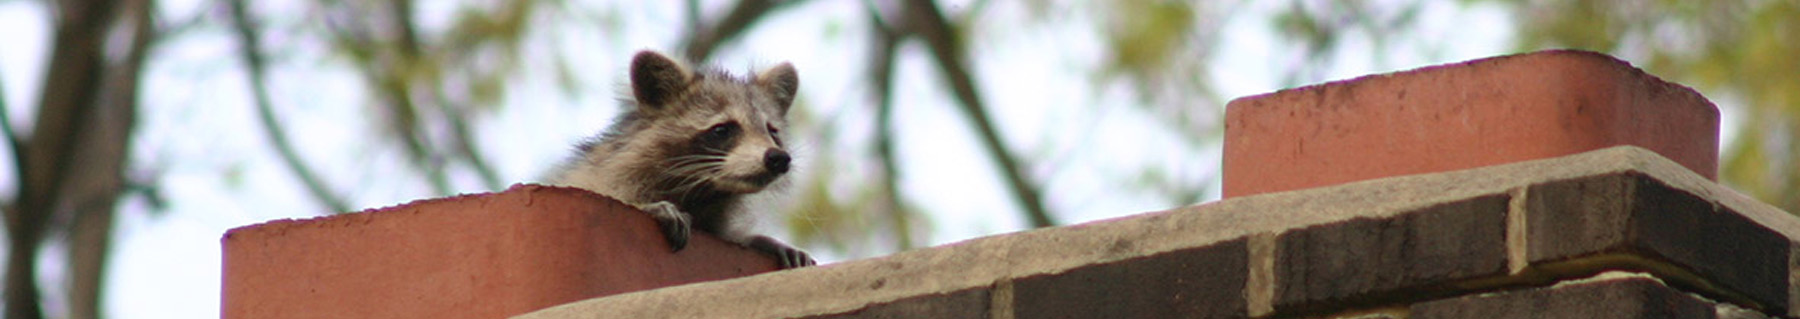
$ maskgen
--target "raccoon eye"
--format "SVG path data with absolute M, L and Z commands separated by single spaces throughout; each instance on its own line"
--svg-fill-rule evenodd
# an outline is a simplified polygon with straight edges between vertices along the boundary
M 723 141 L 731 138 L 736 134 L 738 127 L 735 122 L 725 122 L 713 126 L 706 131 L 704 137 L 707 140 L 716 142 L 719 141 Z
M 772 124 L 767 125 L 767 130 L 771 135 L 775 135 L 777 134 L 781 131 L 780 130 Z

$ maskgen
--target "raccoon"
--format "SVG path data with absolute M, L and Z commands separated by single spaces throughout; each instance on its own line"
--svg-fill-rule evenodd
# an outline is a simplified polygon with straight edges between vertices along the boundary
M 620 99 L 626 109 L 604 133 L 577 146 L 577 154 L 547 177 L 548 184 L 581 188 L 617 199 L 655 217 L 673 251 L 684 249 L 692 229 L 707 232 L 774 256 L 784 269 L 815 265 L 815 261 L 807 254 L 770 237 L 750 234 L 733 224 L 744 213 L 741 203 L 745 196 L 770 188 L 791 170 L 792 158 L 780 136 L 786 114 L 796 95 L 799 80 L 793 66 L 785 62 L 747 77 L 737 77 L 716 68 L 695 71 L 659 53 L 645 50 L 634 55 L 629 69 L 630 97 Z

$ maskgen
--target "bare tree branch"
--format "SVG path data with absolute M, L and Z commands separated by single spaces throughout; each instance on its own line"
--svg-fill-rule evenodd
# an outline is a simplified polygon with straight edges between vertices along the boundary
M 474 137 L 473 128 L 469 123 L 474 108 L 468 100 L 455 100 L 450 98 L 442 76 L 432 76 L 427 84 L 432 94 L 432 102 L 443 115 L 449 129 L 452 154 L 467 164 L 479 177 L 486 188 L 496 190 L 503 187 L 501 178 L 484 157 L 482 152 Z M 416 39 L 406 40 L 407 51 L 414 55 L 408 58 L 445 64 L 441 69 L 463 63 L 465 68 L 482 63 L 471 63 L 458 54 L 466 50 L 445 48 L 479 47 L 483 44 L 501 43 L 508 46 L 500 51 L 511 52 L 526 29 L 534 5 L 529 2 L 508 2 L 507 6 L 496 11 L 497 17 L 488 24 L 500 25 L 499 29 L 509 31 L 496 33 L 484 32 L 477 36 L 462 36 L 454 34 L 443 41 L 450 44 L 440 45 L 431 52 L 453 52 L 434 59 L 424 56 L 424 44 Z M 399 26 L 405 33 L 416 37 L 416 27 L 411 20 L 403 20 Z M 460 28 L 473 24 L 459 24 Z M 479 79 L 469 79 L 473 82 L 483 81 Z M 411 10 L 409 3 L 404 10 Z
M 405 147 L 407 157 L 415 168 L 419 169 L 435 194 L 448 195 L 452 190 L 444 164 L 445 160 L 433 150 L 432 144 L 420 130 L 421 113 L 417 102 L 408 94 L 409 86 L 403 75 L 392 72 L 384 73 L 365 65 L 363 69 L 367 76 L 374 79 L 377 94 L 391 112 L 389 125 Z
M 105 32 L 112 23 L 114 2 L 106 0 L 66 0 L 56 2 L 58 14 L 48 67 L 33 132 L 24 147 L 25 157 L 17 165 L 21 166 L 18 202 L 16 208 L 6 212 L 10 248 L 5 287 L 6 319 L 43 318 L 39 292 L 36 285 L 36 253 L 43 236 L 49 228 L 48 221 L 64 200 L 62 192 L 74 160 L 78 136 L 85 133 L 93 112 L 103 69 Z
M 516 31 L 524 29 L 494 24 L 522 23 L 530 11 L 528 3 L 513 3 L 498 21 L 463 18 L 442 42 L 429 41 L 413 21 L 414 3 L 410 0 L 401 0 L 370 4 L 381 7 L 373 10 L 358 7 L 346 9 L 350 21 L 328 24 L 340 48 L 351 53 L 361 73 L 370 84 L 380 105 L 379 111 L 388 112 L 385 127 L 399 142 L 411 168 L 417 169 L 435 194 L 446 195 L 456 191 L 451 176 L 456 163 L 467 164 L 487 189 L 503 188 L 501 177 L 483 156 L 470 121 L 475 108 L 447 94 L 444 74 L 461 63 L 460 54 L 483 49 L 482 43 L 498 42 L 510 45 L 516 41 L 503 35 L 492 34 L 494 28 Z M 440 133 L 438 124 L 447 129 Z
M 402 65 L 399 71 L 390 70 L 385 74 L 375 76 L 385 78 L 382 94 L 387 95 L 389 100 L 397 102 L 394 106 L 408 113 L 397 118 L 395 128 L 406 145 L 406 149 L 415 166 L 423 169 L 426 177 L 436 194 L 441 195 L 448 195 L 453 192 L 446 167 L 446 161 L 423 131 L 420 119 L 423 115 L 411 91 L 414 82 L 408 73 L 424 64 L 422 57 L 422 47 L 412 17 L 413 6 L 411 0 L 398 0 L 390 2 L 395 6 L 386 11 L 389 15 L 387 20 L 392 22 L 391 27 L 399 32 L 398 57 L 394 57 L 394 62 Z M 381 72 L 374 68 L 364 67 L 365 72 Z
M 20 138 L 16 129 L 12 126 L 9 107 L 7 106 L 3 82 L 0 82 L 0 134 L 0 138 L 4 139 L 5 146 L 12 157 L 12 163 L 14 163 L 14 176 L 22 179 L 24 164 L 23 166 L 24 156 Z M 12 207 L 0 207 L 10 211 Z
M 705 27 L 689 29 L 690 34 L 681 38 L 686 40 L 681 46 L 687 59 L 691 61 L 700 62 L 706 61 L 716 50 L 720 46 L 734 39 L 749 30 L 751 26 L 767 14 L 780 7 L 795 4 L 802 1 L 796 0 L 789 1 L 775 0 L 742 0 L 722 19 Z
M 68 248 L 71 285 L 68 294 L 70 318 L 99 318 L 101 314 L 102 294 L 117 202 L 126 187 L 124 172 L 129 157 L 130 137 L 135 127 L 140 76 L 149 48 L 154 40 L 153 7 L 151 0 L 128 0 L 120 23 L 130 23 L 131 37 L 124 58 L 115 65 L 108 66 L 95 118 L 90 120 L 91 129 L 83 137 L 77 151 L 81 158 L 73 175 L 72 188 L 67 190 L 75 216 L 71 225 Z
M 481 154 L 480 148 L 475 142 L 470 125 L 468 107 L 451 101 L 446 96 L 440 78 L 432 77 L 423 85 L 404 74 L 393 74 L 389 77 L 409 79 L 400 82 L 386 93 L 394 97 L 411 93 L 413 88 L 422 86 L 431 93 L 423 103 L 435 106 L 449 126 L 452 156 L 463 161 L 475 171 L 486 188 L 499 189 L 502 183 L 497 173 Z M 436 145 L 424 139 L 422 121 L 408 121 L 405 126 L 399 127 L 413 159 L 425 167 L 435 190 L 442 195 L 452 192 L 445 160 Z M 413 4 L 411 0 L 394 1 L 395 8 L 389 11 L 394 28 L 400 32 L 398 61 L 418 68 L 435 61 L 427 58 L 424 42 L 420 38 L 412 18 Z M 419 102 L 409 98 L 392 98 L 403 103 L 403 107 L 416 110 Z M 413 116 L 424 115 L 414 110 Z
M 503 186 L 499 175 L 481 155 L 483 153 L 474 141 L 471 127 L 468 123 L 469 117 L 466 107 L 452 106 L 442 100 L 441 85 L 439 89 L 440 104 L 446 113 L 446 118 L 450 125 L 452 142 L 455 143 L 454 150 L 478 175 L 486 187 L 490 190 L 498 190 Z
M 686 32 L 693 34 L 697 33 L 701 31 L 701 22 L 700 5 L 698 0 L 686 0 L 684 3 L 684 16 Z
M 909 221 L 910 211 L 904 204 L 898 191 L 899 167 L 893 139 L 896 133 L 893 127 L 893 70 L 894 58 L 903 35 L 886 24 L 877 8 L 867 2 L 874 36 L 872 43 L 874 47 L 869 61 L 870 75 L 875 90 L 876 108 L 875 151 L 881 165 L 881 192 L 889 220 L 895 232 L 898 243 L 897 250 L 909 250 L 915 245 Z
M 275 114 L 267 87 L 266 60 L 260 47 L 258 30 L 252 25 L 248 16 L 248 9 L 244 0 L 233 0 L 229 2 L 231 18 L 240 44 L 240 55 L 250 76 L 252 90 L 258 113 L 258 118 L 266 136 L 275 148 L 282 161 L 303 184 L 318 202 L 334 213 L 349 212 L 351 208 L 345 201 L 337 196 L 300 157 L 287 136 Z
M 1032 227 L 1049 227 L 1057 224 L 1043 204 L 1037 185 L 1028 179 L 1018 159 L 1013 156 L 995 129 L 975 86 L 971 72 L 967 69 L 963 59 L 964 52 L 955 29 L 948 22 L 933 2 L 929 0 L 909 0 L 907 4 L 905 23 L 909 31 L 925 40 L 966 116 L 975 127 L 989 156 L 999 167 L 1013 192 L 1016 201 L 1025 212 Z

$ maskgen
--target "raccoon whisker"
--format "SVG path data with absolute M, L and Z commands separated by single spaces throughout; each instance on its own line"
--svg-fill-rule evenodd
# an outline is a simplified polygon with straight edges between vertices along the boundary
M 677 157 L 663 161 L 663 163 L 670 164 L 677 166 L 694 163 L 713 162 L 723 161 L 726 157 L 722 156 L 699 155 L 689 155 L 685 156 Z
M 667 176 L 676 177 L 673 179 L 665 179 L 671 182 L 675 182 L 671 193 L 680 192 L 684 192 L 709 180 L 708 176 L 714 175 L 723 170 L 723 162 L 707 162 L 680 166 L 666 170 Z
M 684 193 L 692 194 L 694 189 L 704 185 L 715 183 L 724 169 L 724 165 L 713 165 L 699 171 L 693 175 L 695 178 L 691 182 L 686 185 L 682 191 Z
M 688 185 L 693 183 L 699 177 L 683 175 L 677 175 L 661 179 L 657 184 L 660 185 L 668 185 L 657 191 L 661 194 L 665 195 L 669 194 L 677 194 L 685 192 L 687 188 L 692 187 Z
M 680 168 L 680 166 L 689 166 L 689 164 L 706 164 L 706 162 L 724 162 L 725 158 L 724 155 L 686 155 L 686 157 L 675 157 L 675 159 L 662 160 L 666 166 L 671 166 L 671 168 Z
M 700 186 L 712 181 L 713 178 L 709 177 L 695 176 L 686 176 L 684 181 L 671 189 L 672 193 L 680 194 L 684 201 L 694 194 L 693 190 Z
M 701 171 L 723 166 L 723 162 L 700 162 L 696 163 L 691 163 L 670 167 L 664 170 L 669 174 L 674 175 L 692 175 Z
M 723 162 L 700 162 L 698 163 L 694 163 L 672 167 L 666 170 L 667 173 L 672 175 L 683 176 L 695 175 L 702 172 L 714 170 L 720 170 L 723 166 Z
M 705 179 L 694 177 L 684 177 L 679 183 L 669 189 L 667 193 L 674 194 L 685 194 L 690 192 L 694 188 L 698 186 Z M 682 196 L 682 200 L 687 200 L 686 196 Z
M 666 163 L 681 163 L 699 161 L 722 161 L 728 158 L 724 155 L 700 154 L 691 155 L 677 156 L 665 160 Z
M 700 145 L 703 151 L 711 152 L 713 154 L 725 154 L 730 152 L 726 149 L 722 149 L 707 145 Z

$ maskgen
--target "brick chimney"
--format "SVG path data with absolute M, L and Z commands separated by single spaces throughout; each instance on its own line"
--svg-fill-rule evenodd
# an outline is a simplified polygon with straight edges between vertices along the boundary
M 1632 145 L 1652 150 L 1710 179 L 1716 179 L 1719 119 L 1716 107 L 1692 89 L 1663 81 L 1610 56 L 1593 52 L 1556 50 L 1483 59 L 1304 87 L 1233 100 L 1227 107 L 1223 160 L 1223 193 L 1226 198 L 1331 185 L 1376 178 L 1447 171 L 1567 155 L 1619 145 Z
M 520 184 L 500 193 L 468 195 L 418 201 L 398 206 L 304 220 L 280 220 L 229 230 L 224 237 L 224 318 L 501 318 L 573 301 L 633 291 L 764 273 L 775 269 L 774 261 L 758 252 L 697 232 L 683 251 L 672 254 L 651 217 L 614 200 L 577 189 Z

